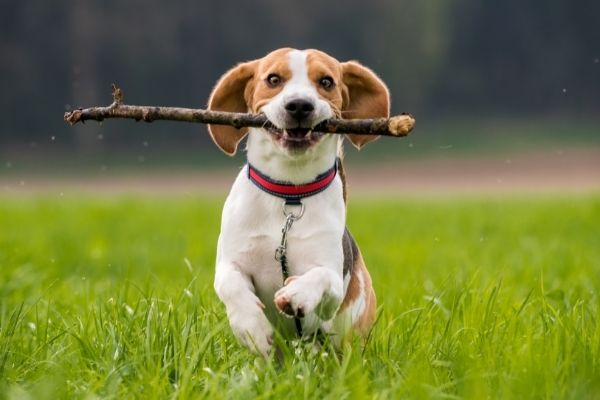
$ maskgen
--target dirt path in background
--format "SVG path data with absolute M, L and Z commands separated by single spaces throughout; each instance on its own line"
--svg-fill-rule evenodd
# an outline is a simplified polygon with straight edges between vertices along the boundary
M 355 194 L 414 193 L 449 193 L 554 192 L 600 191 L 600 149 L 586 150 L 550 150 L 533 153 L 508 154 L 504 156 L 482 156 L 461 158 L 412 160 L 372 165 L 355 165 L 348 161 L 346 167 L 350 192 Z M 219 172 L 171 171 L 160 171 L 150 170 L 144 173 L 82 177 L 28 176 L 0 177 L 0 195 L 28 195 L 38 193 L 66 193 L 111 194 L 132 193 L 170 195 L 205 193 L 221 195 L 227 192 L 238 170 L 233 169 Z
M 351 185 L 351 190 L 394 192 L 528 192 L 547 191 L 551 192 L 574 191 L 591 191 L 600 189 L 600 149 L 592 150 L 549 150 L 544 152 L 508 154 L 503 157 L 497 156 L 408 161 L 395 165 L 382 165 L 375 168 L 348 168 L 349 181 Z

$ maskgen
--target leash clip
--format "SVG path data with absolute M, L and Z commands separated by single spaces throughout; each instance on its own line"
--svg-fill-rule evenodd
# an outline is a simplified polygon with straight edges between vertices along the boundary
M 303 216 L 305 208 L 303 203 L 291 204 L 284 202 L 282 205 L 282 209 L 283 213 L 286 218 L 284 225 L 282 229 L 282 236 L 280 244 L 275 251 L 275 260 L 279 262 L 285 259 L 287 251 L 287 235 L 292 226 L 295 221 L 300 219 Z M 287 206 L 300 206 L 300 210 L 296 213 L 290 210 L 289 210 Z

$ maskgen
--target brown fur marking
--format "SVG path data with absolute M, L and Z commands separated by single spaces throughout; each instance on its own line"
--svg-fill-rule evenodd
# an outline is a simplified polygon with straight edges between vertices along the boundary
M 363 277 L 365 293 L 363 294 L 365 297 L 365 308 L 354 325 L 355 328 L 362 336 L 366 336 L 369 332 L 375 320 L 376 308 L 376 298 L 370 275 L 364 264 L 361 256 L 359 261 L 355 267 L 358 268 Z
M 342 183 L 343 197 L 344 204 L 347 204 L 347 190 L 346 177 L 345 170 L 343 164 L 343 152 L 339 154 L 338 155 L 339 160 L 338 165 L 338 173 L 340 177 Z M 345 231 L 344 236 L 346 233 Z
M 347 229 L 344 235 L 344 242 L 347 240 L 351 241 L 352 255 L 352 260 L 353 264 L 350 271 L 351 274 L 349 283 L 345 297 L 337 313 L 344 312 L 347 308 L 352 306 L 361 295 L 365 297 L 365 308 L 357 321 L 354 321 L 354 327 L 360 335 L 367 335 L 375 319 L 376 305 L 376 299 L 370 275 L 365 265 L 361 254 L 354 240 L 350 235 Z M 360 273 L 364 285 L 361 289 L 361 284 L 359 276 Z M 346 269 L 346 258 L 344 258 L 344 266 Z M 344 256 L 346 257 L 346 250 L 344 246 Z M 363 287 L 365 292 L 361 293 Z

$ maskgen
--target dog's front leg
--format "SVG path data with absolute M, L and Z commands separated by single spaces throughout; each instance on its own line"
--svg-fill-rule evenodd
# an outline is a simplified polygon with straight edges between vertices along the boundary
M 276 292 L 274 300 L 277 307 L 280 311 L 288 315 L 293 316 L 302 317 L 311 313 L 315 312 L 317 316 L 323 320 L 328 320 L 333 318 L 343 299 L 343 280 L 340 274 L 332 269 L 324 267 L 316 267 L 299 276 L 292 276 L 288 278 L 281 289 Z
M 234 263 L 226 262 L 221 262 L 217 264 L 214 286 L 216 292 L 221 301 L 225 304 L 230 325 L 237 339 L 248 348 L 265 356 L 271 351 L 273 330 L 263 311 L 265 306 L 256 295 L 250 278 L 239 269 Z

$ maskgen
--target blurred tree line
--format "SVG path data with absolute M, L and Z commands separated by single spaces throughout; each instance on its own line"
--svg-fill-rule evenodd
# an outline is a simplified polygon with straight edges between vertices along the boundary
M 0 19 L 0 74 L 2 78 L 0 146 L 47 140 L 50 136 L 65 146 L 94 146 L 99 131 L 111 135 L 111 143 L 128 143 L 132 132 L 156 132 L 163 140 L 184 143 L 193 135 L 206 139 L 198 126 L 161 123 L 150 125 L 111 121 L 101 128 L 92 123 L 83 128 L 68 128 L 61 120 L 63 112 L 74 107 L 109 104 L 111 82 L 121 85 L 128 103 L 204 107 L 210 90 L 221 74 L 237 62 L 259 57 L 277 47 L 320 48 L 341 60 L 356 59 L 371 67 L 388 83 L 393 97 L 393 112 L 409 111 L 426 120 L 450 116 L 545 116 L 557 113 L 581 118 L 598 116 L 600 105 L 600 1 L 585 0 L 578 1 L 548 0 L 543 2 L 514 0 L 495 1 L 457 0 L 405 1 L 386 0 L 331 2 L 312 0 L 200 1 L 184 0 L 172 3 L 157 0 L 131 1 L 103 0 L 36 0 L 18 1 L 2 0 Z

